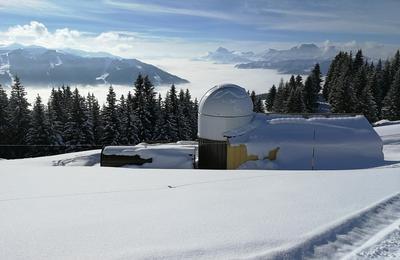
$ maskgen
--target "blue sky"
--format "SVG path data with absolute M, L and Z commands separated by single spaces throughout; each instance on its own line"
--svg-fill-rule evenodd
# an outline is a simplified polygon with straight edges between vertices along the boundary
M 0 14 L 2 22 L 0 26 L 0 42 L 4 44 L 12 42 L 43 45 L 56 48 L 69 47 L 99 51 L 108 51 L 118 55 L 161 56 L 175 55 L 181 53 L 194 56 L 221 45 L 240 50 L 260 50 L 268 47 L 281 48 L 304 42 L 322 43 L 326 41 L 339 44 L 382 44 L 400 46 L 400 1 L 393 0 L 315 1 L 295 1 L 281 0 L 277 1 L 239 0 L 204 0 L 200 1 L 186 0 L 151 0 L 147 1 L 105 0 L 100 1 L 88 0 L 74 1 L 21 0 L 17 1 L 0 0 Z

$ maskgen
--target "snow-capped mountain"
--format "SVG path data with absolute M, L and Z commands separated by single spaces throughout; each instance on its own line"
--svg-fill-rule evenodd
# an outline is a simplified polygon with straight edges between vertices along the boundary
M 247 69 L 259 68 L 276 69 L 281 73 L 294 74 L 303 74 L 309 72 L 316 62 L 320 63 L 322 71 L 326 72 L 332 59 L 339 51 L 336 47 L 332 46 L 324 47 L 319 47 L 314 44 L 302 44 L 285 50 L 269 49 L 263 52 L 256 54 L 252 52 L 241 52 L 231 51 L 220 46 L 215 52 L 209 52 L 207 56 L 203 57 L 203 59 L 219 63 L 227 63 L 236 64 L 236 68 Z
M 226 64 L 235 63 L 233 64 L 239 63 L 250 62 L 256 59 L 256 57 L 255 53 L 251 52 L 243 52 L 231 51 L 225 48 L 221 47 L 218 47 L 214 52 L 210 52 L 205 56 L 200 58 L 203 60 L 214 61 L 212 62 Z
M 263 53 L 262 52 L 261 60 L 265 61 L 274 62 L 278 62 L 288 60 L 308 60 L 313 59 L 320 60 L 324 60 L 333 58 L 339 51 L 334 46 L 324 47 L 319 47 L 314 44 L 303 44 L 296 46 L 286 50 L 282 50 L 270 49 Z
M 20 77 L 25 85 L 40 85 L 75 84 L 87 84 L 91 85 L 102 84 L 132 84 L 140 72 L 143 75 L 148 75 L 150 79 L 155 85 L 164 84 L 173 84 L 185 83 L 189 81 L 162 70 L 152 65 L 144 63 L 136 59 L 125 59 L 106 53 L 95 53 L 72 49 L 58 50 L 53 50 L 38 46 L 25 46 L 14 44 L 12 45 L 0 47 L 0 84 L 10 84 L 12 77 L 16 75 Z

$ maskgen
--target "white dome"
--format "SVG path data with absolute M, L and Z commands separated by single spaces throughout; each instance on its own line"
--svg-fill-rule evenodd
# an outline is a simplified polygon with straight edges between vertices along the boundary
M 199 105 L 199 114 L 211 116 L 222 117 L 237 117 L 248 116 L 253 114 L 253 104 L 251 99 L 248 95 L 245 89 L 239 86 L 232 84 L 222 84 L 214 87 L 206 92 L 206 93 L 202 98 Z
M 224 134 L 225 132 L 248 124 L 253 119 L 253 104 L 245 89 L 236 85 L 230 84 L 221 84 L 223 85 L 218 85 L 206 92 L 206 93 L 202 98 L 199 105 L 198 136 L 201 138 L 212 140 L 226 140 Z

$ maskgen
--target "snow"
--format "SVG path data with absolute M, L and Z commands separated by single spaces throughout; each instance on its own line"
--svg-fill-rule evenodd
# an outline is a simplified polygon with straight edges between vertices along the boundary
M 107 84 L 107 80 L 106 79 L 109 75 L 109 73 L 104 73 L 98 77 L 96 77 L 96 80 L 100 80 L 104 81 L 104 84 Z
M 199 114 L 202 114 L 211 116 L 230 117 L 234 117 L 247 116 L 253 114 L 253 106 L 252 102 L 245 89 L 237 85 L 231 84 L 220 84 L 222 85 L 217 85 L 206 92 L 202 98 L 199 105 Z
M 379 121 L 378 121 L 373 124 L 376 127 L 390 125 L 400 124 L 400 120 L 396 121 L 392 121 L 384 119 Z
M 345 259 L 358 258 L 378 258 L 382 259 L 383 257 L 388 258 L 400 258 L 400 219 L 398 219 L 374 235 L 367 241 L 358 248 L 350 253 Z M 400 207 L 398 207 L 398 208 L 400 212 Z
M 0 56 L 0 61 L 1 59 L 0 68 L 0 74 L 3 75 L 7 74 L 10 78 L 12 82 L 13 78 L 13 76 L 10 71 L 10 63 L 9 54 L 8 52 Z M 4 56 L 4 60 L 3 58 Z
M 152 163 L 145 163 L 142 165 L 130 165 L 125 167 L 134 168 L 151 168 L 174 169 L 189 169 L 193 168 L 195 151 L 197 146 L 197 142 L 176 142 L 178 143 L 158 144 L 150 144 L 142 143 L 135 146 L 109 146 L 104 149 L 103 154 L 108 155 L 125 155 L 129 156 L 138 155 L 143 159 L 148 159 L 152 158 Z
M 101 150 L 88 150 L 90 151 L 76 152 L 50 156 L 42 157 L 31 158 L 10 160 L 1 160 L 0 167 L 14 166 L 18 166 L 22 164 L 29 166 L 34 166 L 34 167 L 38 166 L 42 167 L 43 166 L 100 166 L 100 156 Z
M 160 84 L 161 80 L 162 81 L 160 76 L 157 74 L 153 77 L 153 78 L 156 83 L 159 84 Z
M 260 159 L 256 161 L 249 161 L 240 166 L 244 169 L 344 169 L 365 168 L 383 165 L 382 141 L 378 135 L 363 116 L 337 117 L 328 117 L 318 116 L 306 119 L 299 116 L 257 114 L 250 124 L 243 127 L 226 132 L 225 136 L 229 137 L 229 143 L 234 146 L 241 144 L 246 144 L 248 154 L 256 155 Z M 268 152 L 279 147 L 277 158 L 274 162 L 268 160 Z
M 398 223 L 400 216 L 400 155 L 398 151 L 384 149 L 386 159 L 391 157 L 392 163 L 379 168 L 337 171 L 259 171 L 237 170 L 139 169 L 96 167 L 81 167 L 54 167 L 50 165 L 71 165 L 75 164 L 53 164 L 60 161 L 82 162 L 86 160 L 94 162 L 99 150 L 38 158 L 0 161 L 0 259 L 93 259 L 132 258 L 136 259 L 161 258 L 230 259 L 247 258 L 314 258 L 332 252 L 332 256 L 356 258 L 373 257 L 380 259 L 384 257 L 398 257 L 399 242 Z M 400 135 L 400 124 L 375 128 L 385 141 L 390 136 Z M 384 146 L 399 146 L 400 139 Z
M 3 75 L 6 73 L 8 73 L 10 69 L 10 65 L 8 64 L 2 64 L 4 65 L 0 65 L 0 74 Z

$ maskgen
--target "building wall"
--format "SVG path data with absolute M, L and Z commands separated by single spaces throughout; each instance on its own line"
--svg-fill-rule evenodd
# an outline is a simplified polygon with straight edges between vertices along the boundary
M 210 139 L 199 138 L 198 163 L 198 169 L 227 169 L 227 141 L 208 140 Z

